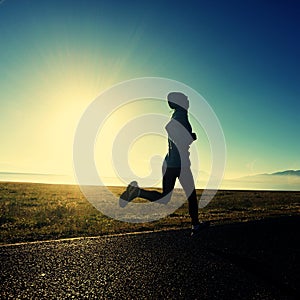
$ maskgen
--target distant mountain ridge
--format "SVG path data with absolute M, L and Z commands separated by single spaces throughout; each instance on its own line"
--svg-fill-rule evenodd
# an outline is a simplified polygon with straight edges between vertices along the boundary
M 236 178 L 236 180 L 242 179 L 259 178 L 269 178 L 283 176 L 289 176 L 300 177 L 300 170 L 287 170 L 283 171 L 280 171 L 272 173 L 263 173 L 251 175 L 244 176 L 239 178 Z
M 300 170 L 284 170 L 279 172 L 250 175 L 234 179 L 223 180 L 223 187 L 227 189 L 237 189 L 260 190 L 272 190 L 295 191 L 300 191 Z
M 278 176 L 276 175 L 283 176 L 300 176 L 300 170 L 284 170 L 286 171 L 277 172 L 270 174 L 265 174 L 268 175 L 273 175 Z

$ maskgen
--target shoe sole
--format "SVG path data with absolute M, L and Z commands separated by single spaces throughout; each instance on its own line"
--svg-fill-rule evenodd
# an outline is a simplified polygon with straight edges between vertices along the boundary
M 134 181 L 130 183 L 126 189 L 126 191 L 122 193 L 119 199 L 119 206 L 122 208 L 126 207 L 128 203 L 132 201 L 135 198 L 132 198 L 132 195 L 138 187 L 138 185 L 136 181 Z

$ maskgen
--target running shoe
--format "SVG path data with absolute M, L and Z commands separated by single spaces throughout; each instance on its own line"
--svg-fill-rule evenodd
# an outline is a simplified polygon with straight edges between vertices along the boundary
M 208 221 L 204 221 L 206 222 L 201 222 L 200 224 L 196 225 L 192 225 L 191 233 L 191 237 L 195 237 L 200 235 L 201 231 L 209 227 L 210 226 L 210 222 Z
M 122 193 L 120 197 L 119 202 L 120 207 L 125 207 L 126 205 L 137 197 L 139 196 L 139 192 L 140 192 L 138 185 L 139 184 L 135 181 L 132 181 L 127 187 L 126 191 Z

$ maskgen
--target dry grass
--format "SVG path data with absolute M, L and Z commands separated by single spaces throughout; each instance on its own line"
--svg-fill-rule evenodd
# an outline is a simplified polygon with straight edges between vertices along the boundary
M 117 233 L 135 231 L 167 229 L 177 227 L 188 227 L 190 221 L 186 204 L 167 217 L 150 223 L 135 224 L 118 221 L 105 216 L 91 205 L 85 198 L 77 186 L 67 185 L 56 185 L 25 183 L 4 183 L 0 184 L 0 242 L 3 243 L 82 236 L 94 236 L 112 233 Z M 200 219 L 205 220 L 210 220 L 215 223 L 228 223 L 260 219 L 277 216 L 297 215 L 300 211 L 300 192 L 254 191 L 219 191 L 209 205 L 199 211 Z M 118 196 L 125 188 L 114 187 L 110 188 Z M 201 189 L 196 193 L 201 196 Z

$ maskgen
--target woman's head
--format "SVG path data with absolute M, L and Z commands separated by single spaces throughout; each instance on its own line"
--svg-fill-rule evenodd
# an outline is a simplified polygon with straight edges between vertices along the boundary
M 189 106 L 189 102 L 188 97 L 184 94 L 180 92 L 172 92 L 168 94 L 167 98 L 168 104 L 171 109 L 181 109 L 188 110 Z

